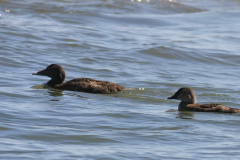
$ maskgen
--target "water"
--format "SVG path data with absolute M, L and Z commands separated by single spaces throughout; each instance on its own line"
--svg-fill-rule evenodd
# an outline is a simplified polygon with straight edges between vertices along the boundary
M 238 159 L 240 151 L 240 116 L 236 114 L 177 112 L 178 101 L 166 99 L 181 87 L 190 87 L 196 92 L 198 103 L 219 103 L 240 109 L 240 89 L 239 74 L 240 52 L 240 2 L 236 0 L 168 0 L 93 0 L 89 1 L 81 0 L 38 0 L 28 1 L 0 0 L 0 71 L 1 75 L 0 82 L 0 159 L 7 159 L 145 159 Z M 64 66 L 66 74 L 66 80 L 83 77 L 111 81 L 128 88 L 120 93 L 109 95 L 92 94 L 72 91 L 63 91 L 43 88 L 43 84 L 48 81 L 49 77 L 32 76 L 31 74 L 44 68 L 53 62 Z

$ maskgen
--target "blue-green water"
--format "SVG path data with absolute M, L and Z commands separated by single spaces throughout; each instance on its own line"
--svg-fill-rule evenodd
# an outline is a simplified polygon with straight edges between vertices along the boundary
M 89 1 L 79 0 L 37 0 L 30 1 L 0 0 L 0 100 L 0 159 L 7 159 L 114 159 L 238 159 L 240 151 L 240 114 L 228 114 L 181 112 L 177 112 L 178 101 L 171 101 L 166 99 L 181 87 L 191 87 L 196 92 L 198 103 L 220 103 L 231 107 L 240 108 L 240 83 L 239 79 L 240 57 L 240 2 L 235 0 L 142 0 L 93 0 Z M 106 95 L 48 89 L 42 86 L 50 79 L 46 77 L 32 76 L 32 73 L 43 69 L 54 62 L 64 67 L 67 80 L 84 77 L 115 82 L 127 88 L 123 91 L 116 94 Z

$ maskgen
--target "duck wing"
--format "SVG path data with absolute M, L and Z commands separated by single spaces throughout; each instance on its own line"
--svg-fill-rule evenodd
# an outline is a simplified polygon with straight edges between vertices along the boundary
M 234 108 L 233 108 L 219 104 L 201 104 L 203 105 L 199 104 L 188 104 L 187 106 L 186 104 L 186 108 L 190 111 L 205 112 L 214 112 L 229 113 L 240 113 L 240 109 Z
M 104 81 L 100 81 L 88 78 L 78 78 L 66 82 L 62 84 L 55 85 L 54 89 L 55 88 L 65 90 L 79 91 L 83 92 L 94 93 L 100 93 L 104 94 L 115 93 L 124 89 L 125 88 L 121 86 L 112 82 Z

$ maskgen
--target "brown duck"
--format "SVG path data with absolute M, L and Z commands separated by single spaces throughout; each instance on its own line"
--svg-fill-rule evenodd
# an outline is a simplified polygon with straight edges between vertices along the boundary
M 88 78 L 79 78 L 68 81 L 64 83 L 63 84 L 65 77 L 65 72 L 63 68 L 60 65 L 56 64 L 51 64 L 45 69 L 38 72 L 31 74 L 34 75 L 38 75 L 47 76 L 51 78 L 47 83 L 49 86 L 57 89 L 66 90 L 78 91 L 92 93 L 97 93 L 104 94 L 115 93 L 124 89 L 124 87 L 114 83 L 106 81 L 100 81 Z
M 192 89 L 190 88 L 181 88 L 172 96 L 167 98 L 170 99 L 177 99 L 181 100 L 181 101 L 178 107 L 178 111 L 188 111 L 205 112 L 214 112 L 231 113 L 240 113 L 240 109 L 232 108 L 219 104 L 197 104 L 196 101 L 196 96 Z

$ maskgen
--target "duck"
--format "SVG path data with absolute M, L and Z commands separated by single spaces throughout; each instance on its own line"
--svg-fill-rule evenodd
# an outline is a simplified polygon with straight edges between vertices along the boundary
M 205 112 L 212 112 L 229 113 L 240 113 L 240 109 L 234 108 L 233 108 L 219 104 L 200 104 L 196 103 L 196 96 L 194 92 L 191 88 L 187 88 L 187 87 L 185 88 L 180 88 L 173 96 L 166 98 L 169 99 L 176 99 L 181 100 L 181 101 L 178 107 L 178 111 L 188 111 Z
M 96 80 L 89 78 L 78 78 L 68 81 L 64 83 L 65 77 L 66 76 L 63 67 L 57 64 L 52 64 L 47 67 L 47 68 L 40 71 L 32 74 L 33 75 L 47 76 L 51 78 L 52 79 L 47 82 L 47 85 L 51 87 L 56 89 L 65 90 L 78 91 L 91 93 L 108 94 L 115 93 L 125 89 L 125 88 L 116 83 L 105 81 Z

